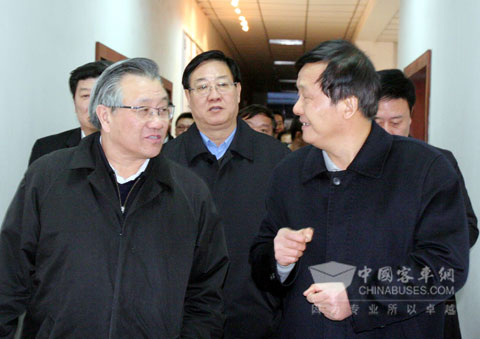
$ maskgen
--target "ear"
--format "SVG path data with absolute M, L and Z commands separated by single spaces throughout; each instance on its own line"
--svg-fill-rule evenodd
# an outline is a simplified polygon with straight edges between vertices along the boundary
M 104 105 L 98 105 L 96 109 L 96 113 L 99 120 L 101 124 L 103 130 L 108 133 L 110 129 L 111 108 Z
M 241 83 L 239 83 L 241 82 L 237 83 L 236 88 L 238 98 L 237 103 L 239 104 L 241 100 Z
M 358 98 L 354 96 L 351 96 L 343 100 L 344 108 L 343 115 L 344 119 L 349 119 L 353 117 L 358 110 Z

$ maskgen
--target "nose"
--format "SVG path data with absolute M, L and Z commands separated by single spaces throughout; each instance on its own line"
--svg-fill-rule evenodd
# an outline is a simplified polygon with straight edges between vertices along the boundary
M 296 115 L 301 116 L 299 115 L 303 114 L 302 104 L 300 103 L 301 99 L 299 98 L 293 107 L 293 113 Z
M 209 100 L 219 98 L 220 96 L 220 94 L 217 89 L 216 86 L 212 85 L 213 86 L 210 86 L 208 94 L 208 98 Z
M 155 114 L 149 118 L 147 125 L 148 127 L 154 129 L 159 129 L 166 128 L 169 124 L 169 119 L 167 119 L 163 118 L 156 114 Z

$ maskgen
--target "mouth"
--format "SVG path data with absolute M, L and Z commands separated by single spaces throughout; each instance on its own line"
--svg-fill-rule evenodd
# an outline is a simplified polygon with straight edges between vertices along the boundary
M 160 135 L 150 135 L 146 137 L 146 139 L 155 143 L 163 140 L 162 136 Z
M 211 112 L 218 112 L 224 108 L 220 106 L 213 106 L 209 108 L 208 111 Z
M 304 122 L 302 122 L 302 127 L 305 127 L 310 126 L 310 123 Z

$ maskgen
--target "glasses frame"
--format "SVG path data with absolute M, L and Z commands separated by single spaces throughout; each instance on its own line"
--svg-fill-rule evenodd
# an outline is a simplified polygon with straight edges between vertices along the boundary
M 227 94 L 230 90 L 231 88 L 229 87 L 227 91 L 219 90 L 218 83 L 213 84 L 215 85 L 209 84 L 208 87 L 204 89 L 206 90 L 207 89 L 209 90 L 204 93 L 198 92 L 200 90 L 197 88 L 189 88 L 187 89 L 191 92 L 197 93 L 198 96 L 203 97 L 208 96 L 211 92 L 212 88 L 215 87 L 215 89 L 218 93 L 223 94 Z M 228 85 L 233 87 L 232 88 L 236 87 L 239 82 L 223 82 L 230 84 Z
M 165 108 L 156 108 L 148 106 L 134 106 L 123 105 L 119 106 L 111 106 L 112 109 L 119 108 L 129 109 L 132 110 L 136 111 L 143 108 L 147 108 L 155 111 L 157 116 L 161 118 L 163 117 L 160 114 L 160 110 L 162 110 Z M 171 102 L 167 106 L 168 111 L 169 109 L 168 120 L 172 119 L 174 115 L 175 107 Z M 146 120 L 151 120 L 154 115 L 150 112 L 148 116 L 147 115 Z

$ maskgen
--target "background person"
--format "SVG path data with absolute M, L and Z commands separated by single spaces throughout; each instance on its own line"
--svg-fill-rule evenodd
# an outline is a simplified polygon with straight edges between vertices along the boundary
M 239 117 L 243 119 L 251 128 L 258 132 L 273 136 L 275 128 L 275 120 L 272 111 L 268 107 L 261 105 L 257 104 L 253 104 L 243 108 L 239 112 Z
M 191 112 L 184 112 L 179 115 L 175 123 L 175 136 L 177 137 L 179 136 L 187 130 L 194 122 L 193 116 L 192 116 Z
M 90 93 L 97 79 L 108 66 L 112 64 L 110 61 L 98 61 L 88 63 L 77 68 L 71 72 L 69 80 L 69 86 L 73 99 L 75 111 L 80 127 L 63 132 L 58 134 L 52 135 L 36 140 L 33 146 L 29 160 L 29 165 L 35 160 L 43 155 L 50 153 L 59 149 L 77 146 L 82 138 L 96 131 L 95 127 L 90 123 L 88 113 L 88 108 L 90 100 Z
M 414 105 L 416 100 L 415 87 L 412 81 L 404 75 L 402 71 L 397 69 L 390 69 L 376 72 L 380 76 L 381 88 L 379 106 L 375 121 L 390 134 L 408 137 L 412 120 L 411 118 L 414 111 Z M 464 179 L 454 155 L 450 151 L 438 148 L 435 148 L 439 151 L 448 159 L 454 168 L 460 180 L 469 229 L 469 235 L 470 249 L 475 244 L 479 233 L 477 225 L 477 219 L 472 206 L 465 184 Z M 447 305 L 452 311 L 446 313 L 444 338 L 461 338 L 461 335 L 455 298 L 453 297 L 447 301 Z

